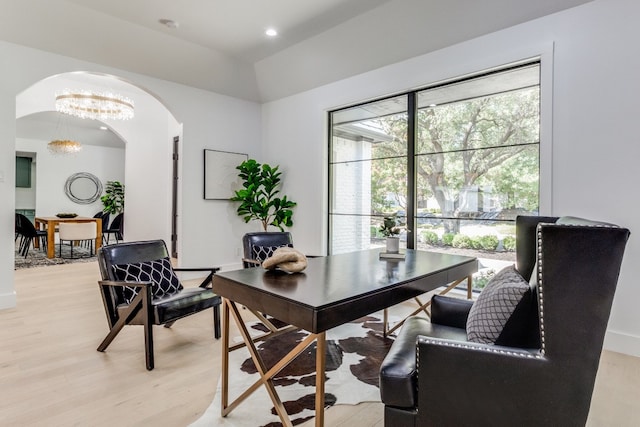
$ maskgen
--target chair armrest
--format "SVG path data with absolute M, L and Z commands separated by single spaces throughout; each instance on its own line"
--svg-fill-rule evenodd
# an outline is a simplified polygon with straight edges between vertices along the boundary
M 138 287 L 142 288 L 145 287 L 149 288 L 152 286 L 152 282 L 139 282 L 119 281 L 115 281 L 103 280 L 98 282 L 100 286 L 123 287 L 127 286 L 128 287 Z
M 220 270 L 220 267 L 201 267 L 203 268 L 197 267 L 173 267 L 174 272 L 175 271 L 209 271 L 214 273 Z
M 243 268 L 252 268 L 259 267 L 263 264 L 261 262 L 253 259 L 246 258 L 242 258 Z
M 213 275 L 221 269 L 218 267 L 197 268 L 187 267 L 174 267 L 173 270 L 177 272 L 194 271 L 209 271 L 209 273 L 199 286 L 199 287 L 204 288 L 208 288 L 212 283 Z
M 418 412 L 421 416 L 416 425 L 487 425 L 494 416 L 498 405 L 502 419 L 517 421 L 509 425 L 527 425 L 518 422 L 524 418 L 530 421 L 544 418 L 544 405 L 553 405 L 554 394 L 549 392 L 549 384 L 557 383 L 561 370 L 551 369 L 551 361 L 545 357 L 539 349 L 525 349 L 450 340 L 419 336 L 417 341 L 418 391 Z M 465 410 L 451 411 L 462 404 Z M 543 422 L 537 425 L 550 425 Z
M 431 301 L 431 322 L 437 324 L 465 329 L 467 320 L 473 301 L 457 298 L 448 297 L 444 296 L 434 295 Z

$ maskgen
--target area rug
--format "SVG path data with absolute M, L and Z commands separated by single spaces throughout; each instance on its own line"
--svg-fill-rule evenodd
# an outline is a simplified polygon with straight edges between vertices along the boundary
M 382 337 L 383 322 L 379 316 L 370 315 L 326 332 L 327 346 L 325 396 L 325 407 L 341 404 L 354 405 L 363 402 L 380 400 L 378 378 L 379 367 L 394 340 Z M 314 343 L 277 375 L 274 381 L 278 393 L 294 425 L 302 423 L 314 417 L 315 381 L 315 354 L 316 348 Z M 266 390 L 263 385 L 226 417 L 221 417 L 221 386 L 219 381 L 213 402 L 200 419 L 193 423 L 191 427 L 215 426 L 245 427 L 254 426 L 275 427 L 281 424 Z M 243 348 L 230 353 L 230 403 L 259 378 L 247 350 Z M 303 331 L 295 331 L 271 339 L 257 346 L 266 365 L 270 367 L 308 334 Z M 251 324 L 258 334 L 262 332 L 262 324 Z M 240 342 L 242 338 L 238 337 L 234 340 Z
M 89 249 L 81 246 L 74 247 L 73 254 L 76 258 L 70 259 L 70 249 L 69 245 L 63 245 L 62 250 L 63 259 L 59 257 L 59 245 L 56 243 L 55 250 L 55 258 L 46 258 L 46 250 L 30 248 L 26 257 L 20 254 L 19 251 L 18 243 L 16 243 L 15 252 L 15 260 L 14 269 L 20 269 L 45 266 L 64 264 L 83 262 L 89 262 L 96 261 L 96 255 L 89 257 Z

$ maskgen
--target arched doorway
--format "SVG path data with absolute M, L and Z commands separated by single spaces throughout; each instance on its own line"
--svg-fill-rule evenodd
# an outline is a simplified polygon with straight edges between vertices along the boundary
M 84 169 L 92 167 L 100 172 L 102 180 L 119 180 L 125 184 L 126 236 L 126 240 L 139 240 L 161 238 L 169 242 L 172 235 L 172 218 L 179 212 L 172 212 L 172 163 L 174 138 L 182 136 L 182 127 L 169 110 L 156 96 L 132 83 L 110 75 L 86 72 L 71 72 L 48 77 L 35 83 L 16 97 L 16 119 L 20 121 L 35 115 L 50 114 L 54 111 L 55 92 L 65 89 L 89 89 L 97 92 L 108 91 L 120 93 L 135 101 L 135 118 L 125 121 L 105 120 L 103 124 L 115 135 L 124 142 L 121 164 L 111 168 L 105 156 L 95 153 L 84 160 Z M 42 204 L 48 211 L 44 214 L 56 214 L 55 202 Z M 60 159 L 51 158 L 47 173 L 55 173 L 55 162 L 63 163 Z M 69 170 L 61 174 L 69 175 Z

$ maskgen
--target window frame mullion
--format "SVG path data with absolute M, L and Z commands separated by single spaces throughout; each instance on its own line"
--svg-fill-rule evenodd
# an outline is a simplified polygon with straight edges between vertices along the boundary
M 407 219 L 407 231 L 406 229 L 407 239 L 406 244 L 408 249 L 416 249 L 416 235 L 415 230 L 416 226 L 415 215 L 416 200 L 415 147 L 417 124 L 416 116 L 417 112 L 417 93 L 414 91 L 408 93 L 407 100 L 407 195 L 407 205 L 406 209 Z

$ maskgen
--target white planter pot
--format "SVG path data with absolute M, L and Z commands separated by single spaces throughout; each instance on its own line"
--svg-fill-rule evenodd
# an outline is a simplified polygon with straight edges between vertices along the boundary
M 399 253 L 399 237 L 387 237 L 386 240 L 386 252 L 389 253 Z

